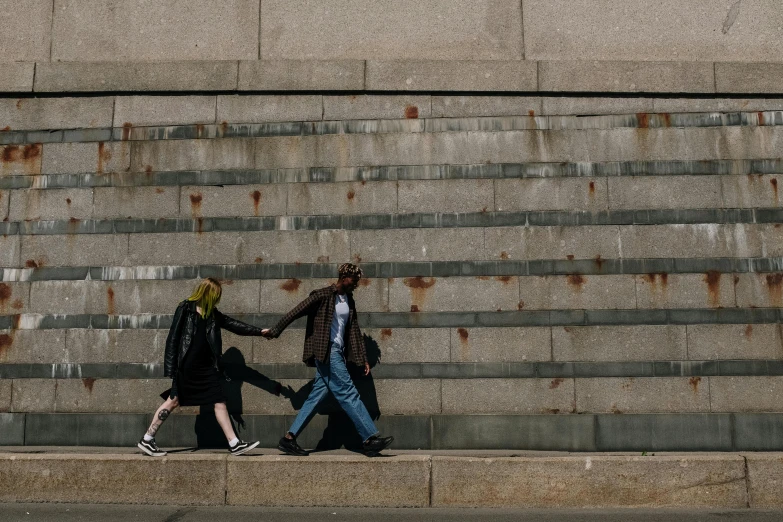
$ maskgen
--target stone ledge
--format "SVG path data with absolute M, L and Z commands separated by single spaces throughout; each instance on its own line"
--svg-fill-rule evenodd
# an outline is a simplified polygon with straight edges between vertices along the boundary
M 72 452 L 45 448 L 41 454 L 29 454 L 20 448 L 0 454 L 0 500 L 8 502 L 57 502 L 139 504 L 370 507 L 451 507 L 616 508 L 620 507 L 741 509 L 780 508 L 777 484 L 783 459 L 779 453 L 751 455 L 729 454 L 672 454 L 644 456 L 594 454 L 562 455 L 528 453 L 521 456 L 508 456 L 510 452 L 386 452 L 394 456 L 376 459 L 341 452 L 298 457 L 269 455 L 267 450 L 255 450 L 256 456 L 230 457 L 222 453 L 173 454 L 157 460 L 114 447 L 101 450 L 81 448 Z M 291 490 L 280 476 L 294 476 L 299 480 L 301 495 Z M 332 480 L 336 474 L 355 487 L 335 488 Z M 166 488 L 139 487 L 152 483 L 167 484 Z
M 397 91 L 480 92 L 533 93 L 538 92 L 645 93 L 781 93 L 780 81 L 783 63 L 668 62 L 632 61 L 428 60 L 236 60 L 192 61 L 171 61 L 37 62 L 34 84 L 27 61 L 15 74 L 13 79 L 0 85 L 1 91 L 70 92 L 113 92 L 276 91 L 334 91 L 345 90 L 357 92 Z

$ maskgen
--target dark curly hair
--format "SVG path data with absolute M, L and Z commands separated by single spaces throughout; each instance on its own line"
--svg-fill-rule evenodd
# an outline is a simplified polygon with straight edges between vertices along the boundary
M 340 279 L 347 277 L 352 277 L 361 278 L 363 275 L 361 268 L 351 263 L 345 263 L 340 265 L 338 269 L 338 274 Z

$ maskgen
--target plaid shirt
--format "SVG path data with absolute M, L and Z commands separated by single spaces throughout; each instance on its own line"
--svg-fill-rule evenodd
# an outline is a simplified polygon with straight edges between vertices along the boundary
M 277 338 L 290 323 L 303 316 L 307 315 L 307 323 L 304 344 L 304 351 L 302 360 L 309 366 L 315 366 L 315 360 L 325 362 L 329 353 L 331 325 L 335 309 L 335 296 L 337 292 L 335 284 L 310 292 L 310 296 L 301 302 L 283 317 L 271 331 L 272 337 Z M 367 359 L 363 337 L 359 328 L 354 298 L 348 293 L 349 315 L 345 328 L 344 353 L 347 361 L 360 366 L 364 365 Z

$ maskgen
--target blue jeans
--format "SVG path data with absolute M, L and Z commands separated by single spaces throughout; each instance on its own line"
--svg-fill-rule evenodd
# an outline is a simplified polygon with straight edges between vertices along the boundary
M 374 424 L 365 406 L 360 399 L 359 394 L 349 375 L 342 352 L 338 350 L 331 349 L 328 364 L 316 361 L 316 375 L 311 392 L 299 412 L 289 432 L 296 437 L 304 428 L 316 413 L 316 408 L 326 396 L 330 390 L 341 407 L 347 414 L 354 424 L 363 441 L 379 433 Z

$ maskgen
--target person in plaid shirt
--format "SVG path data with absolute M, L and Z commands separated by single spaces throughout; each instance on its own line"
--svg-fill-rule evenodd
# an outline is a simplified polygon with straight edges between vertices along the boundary
M 347 262 L 339 267 L 337 283 L 314 291 L 305 299 L 284 316 L 273 328 L 262 330 L 262 335 L 268 339 L 277 338 L 290 323 L 303 316 L 308 317 L 304 345 L 303 362 L 309 366 L 316 366 L 316 375 L 312 389 L 289 431 L 279 441 L 278 449 L 288 454 L 304 456 L 309 454 L 297 444 L 296 438 L 316 413 L 316 408 L 330 391 L 354 424 L 362 439 L 364 453 L 369 456 L 376 456 L 391 444 L 393 437 L 381 437 L 359 395 L 347 369 L 346 361 L 364 367 L 364 374 L 369 376 L 370 370 L 363 339 L 358 323 L 357 314 L 352 294 L 357 287 L 362 274 L 361 268 Z

